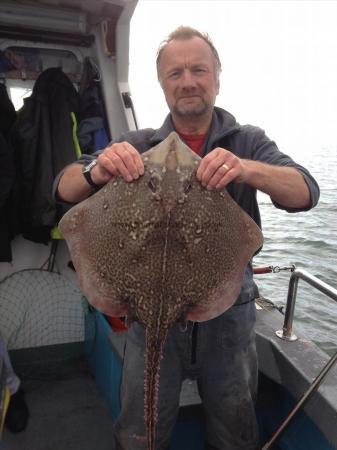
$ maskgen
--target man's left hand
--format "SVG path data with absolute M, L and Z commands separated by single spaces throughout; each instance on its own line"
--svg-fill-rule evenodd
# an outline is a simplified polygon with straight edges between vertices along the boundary
M 220 189 L 224 187 L 232 181 L 238 182 L 242 182 L 244 178 L 244 164 L 242 160 L 229 151 L 223 148 L 217 147 L 205 156 L 201 161 L 196 174 L 197 177 L 203 186 L 210 190 L 215 189 Z

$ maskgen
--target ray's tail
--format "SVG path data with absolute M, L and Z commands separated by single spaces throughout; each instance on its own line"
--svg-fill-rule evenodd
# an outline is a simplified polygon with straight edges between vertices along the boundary
M 156 427 L 158 416 L 158 410 L 157 406 L 158 402 L 159 382 L 160 372 L 160 362 L 162 357 L 164 344 L 167 334 L 167 330 L 161 330 L 160 335 L 154 335 L 147 330 L 146 335 L 146 359 L 145 366 L 144 389 L 144 408 L 148 450 L 155 450 L 155 441 Z

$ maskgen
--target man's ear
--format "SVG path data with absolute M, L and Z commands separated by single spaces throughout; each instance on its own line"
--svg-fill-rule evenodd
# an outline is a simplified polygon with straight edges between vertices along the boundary
M 217 89 L 216 90 L 216 94 L 218 95 L 220 91 L 220 74 L 217 75 L 216 85 Z

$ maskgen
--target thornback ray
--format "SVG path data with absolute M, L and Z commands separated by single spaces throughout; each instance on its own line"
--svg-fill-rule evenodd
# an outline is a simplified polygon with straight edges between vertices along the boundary
M 141 155 L 146 169 L 144 175 L 129 184 L 120 177 L 115 177 L 98 192 L 70 209 L 62 218 L 59 227 L 67 242 L 80 284 L 81 289 L 93 306 L 104 313 L 116 317 L 127 316 L 129 322 L 137 319 L 146 329 L 146 345 L 144 391 L 144 412 L 148 450 L 154 450 L 160 363 L 164 344 L 170 326 L 175 322 L 206 321 L 216 317 L 232 306 L 239 294 L 244 273 L 248 262 L 262 245 L 263 241 L 261 230 L 251 218 L 238 206 L 225 189 L 209 191 L 203 187 L 196 177 L 196 170 L 201 159 L 181 141 L 177 133 L 172 132 L 164 141 Z

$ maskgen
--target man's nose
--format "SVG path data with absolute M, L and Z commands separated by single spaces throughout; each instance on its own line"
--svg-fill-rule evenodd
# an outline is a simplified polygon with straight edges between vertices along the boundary
M 182 84 L 184 88 L 195 87 L 196 84 L 195 79 L 195 78 L 192 73 L 189 69 L 185 69 L 182 74 Z

